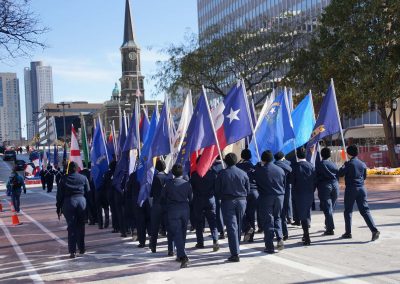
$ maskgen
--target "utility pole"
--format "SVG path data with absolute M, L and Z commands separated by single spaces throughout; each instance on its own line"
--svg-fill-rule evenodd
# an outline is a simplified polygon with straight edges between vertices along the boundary
M 58 108 L 62 107 L 63 117 L 63 125 L 64 143 L 68 142 L 67 141 L 66 136 L 66 129 L 65 112 L 65 107 L 71 108 L 71 104 L 63 102 L 58 104 L 57 103 L 57 108 Z

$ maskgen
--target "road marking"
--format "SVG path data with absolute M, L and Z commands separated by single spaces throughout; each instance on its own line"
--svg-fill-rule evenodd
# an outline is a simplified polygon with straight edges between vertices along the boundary
M 45 233 L 53 239 L 63 246 L 67 246 L 69 244 L 63 240 L 59 238 L 59 237 L 49 230 L 43 225 L 39 222 L 37 221 L 29 215 L 22 210 L 20 212 L 28 219 L 32 222 L 38 227 Z
M 25 268 L 24 272 L 27 272 L 32 280 L 35 284 L 39 284 L 44 283 L 41 277 L 23 252 L 22 250 L 15 240 L 11 235 L 10 232 L 1 219 L 0 220 L 0 226 L 13 248 L 17 255 L 19 259 Z

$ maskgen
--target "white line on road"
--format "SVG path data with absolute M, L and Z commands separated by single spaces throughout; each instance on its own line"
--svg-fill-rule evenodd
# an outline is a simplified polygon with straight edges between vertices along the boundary
M 29 273 L 29 275 L 32 280 L 35 284 L 39 284 L 44 283 L 41 277 L 23 252 L 22 250 L 15 240 L 11 235 L 10 232 L 2 220 L 0 218 L 0 226 L 13 248 L 21 262 L 25 268 L 25 272 Z

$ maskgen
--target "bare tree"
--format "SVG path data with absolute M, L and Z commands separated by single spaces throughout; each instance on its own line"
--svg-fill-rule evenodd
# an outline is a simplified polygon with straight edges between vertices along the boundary
M 34 48 L 46 48 L 46 44 L 40 40 L 40 36 L 47 32 L 48 28 L 41 25 L 41 23 L 37 15 L 30 10 L 29 4 L 30 0 L 0 0 L 0 60 L 4 60 L 12 58 L 22 57 L 31 55 Z

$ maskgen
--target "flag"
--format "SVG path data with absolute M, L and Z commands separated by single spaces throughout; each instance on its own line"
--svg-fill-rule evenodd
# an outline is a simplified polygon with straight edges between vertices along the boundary
M 57 168 L 58 166 L 59 161 L 58 160 L 58 150 L 57 145 L 54 145 L 54 153 L 53 151 L 54 159 L 54 167 Z
M 179 124 L 175 134 L 173 138 L 172 139 L 172 153 L 168 155 L 165 161 L 167 166 L 167 170 L 169 171 L 172 167 L 175 162 L 176 159 L 182 145 L 184 138 L 184 136 L 186 132 L 190 122 L 190 120 L 193 114 L 193 111 L 192 96 L 190 91 L 185 100 Z
M 140 122 L 139 126 L 140 132 L 140 141 L 144 142 L 148 133 L 149 128 L 150 126 L 150 122 L 149 122 L 147 109 L 143 109 L 143 113 L 142 113 Z
M 115 153 L 114 139 L 113 134 L 111 131 L 110 134 L 107 140 L 106 146 L 107 148 L 108 157 L 109 161 L 112 161 L 114 159 Z
M 252 123 L 251 116 L 248 111 L 247 104 L 247 96 L 244 87 L 241 83 L 237 83 L 228 93 L 224 99 L 213 111 L 213 118 L 216 132 L 221 151 L 228 145 L 232 144 L 252 134 Z M 212 145 L 204 150 L 197 165 L 197 171 L 200 176 L 204 176 L 211 166 L 219 154 L 218 148 L 216 145 Z
M 43 155 L 42 162 L 43 168 L 47 168 L 48 160 L 48 156 L 46 150 L 44 150 Z
M 216 143 L 215 137 L 212 128 L 212 121 L 211 121 L 208 107 L 208 103 L 206 101 L 206 94 L 203 88 L 203 93 L 200 97 L 197 104 L 182 143 L 182 146 L 179 152 L 176 162 L 182 164 L 185 173 L 189 173 L 189 162 L 191 154 L 196 151 L 207 147 L 211 145 L 215 145 Z
M 125 116 L 120 118 L 120 126 L 118 139 L 117 146 L 117 159 L 121 159 L 120 158 L 124 144 L 125 144 L 126 136 L 126 123 Z
M 96 189 L 99 190 L 103 184 L 104 180 L 103 181 L 103 176 L 108 169 L 109 162 L 108 157 L 107 149 L 101 125 L 100 117 L 96 124 L 96 128 L 95 128 L 90 156 L 91 164 L 91 174 Z
M 137 101 L 133 110 L 131 121 L 129 126 L 127 138 L 124 145 L 123 149 L 123 153 L 128 153 L 128 157 L 129 161 L 127 168 L 128 169 L 124 169 L 125 173 L 127 170 L 128 174 L 130 174 L 134 171 L 136 167 L 137 156 L 139 145 L 139 139 L 140 133 L 138 134 L 137 132 L 138 128 L 138 124 L 137 120 L 138 112 L 137 111 L 138 103 Z
M 274 154 L 282 150 L 286 142 L 289 141 L 295 137 L 289 109 L 285 92 L 281 92 L 276 98 L 270 107 L 268 112 L 262 117 L 260 117 L 262 120 L 255 134 L 259 152 L 260 154 L 267 150 L 271 150 Z M 249 149 L 252 153 L 252 158 L 251 160 L 253 164 L 258 163 L 257 158 L 255 144 L 255 139 L 249 144 Z
M 140 189 L 139 196 L 137 201 L 140 206 L 147 200 L 150 194 L 151 185 L 153 178 L 154 172 L 154 168 L 151 151 L 153 140 L 156 130 L 158 122 L 158 105 L 153 113 L 151 120 L 148 134 L 142 148 L 139 164 L 137 170 L 137 177 L 140 184 Z
M 87 136 L 86 126 L 84 117 L 82 114 L 82 142 L 83 156 L 86 167 L 88 167 L 89 163 L 89 150 Z
M 154 136 L 151 147 L 151 157 L 156 157 L 169 154 L 171 153 L 170 136 L 171 132 L 170 127 L 170 120 L 169 113 L 168 100 L 166 97 L 164 103 Z
M 76 163 L 78 166 L 78 172 L 83 169 L 82 159 L 81 157 L 80 150 L 79 146 L 76 132 L 74 127 L 72 124 L 71 131 L 71 145 L 69 161 L 72 162 L 72 161 Z
M 312 132 L 311 137 L 307 144 L 307 150 L 309 150 L 322 139 L 327 136 L 335 134 L 341 131 L 340 119 L 339 114 L 337 109 L 335 92 L 334 87 L 332 82 L 329 87 L 326 95 L 323 100 L 316 123 Z
M 311 91 L 299 104 L 292 113 L 292 117 L 293 125 L 295 136 L 295 144 L 289 141 L 285 146 L 282 151 L 287 154 L 299 147 L 300 147 L 307 143 L 310 137 L 312 132 L 315 125 L 315 117 Z

